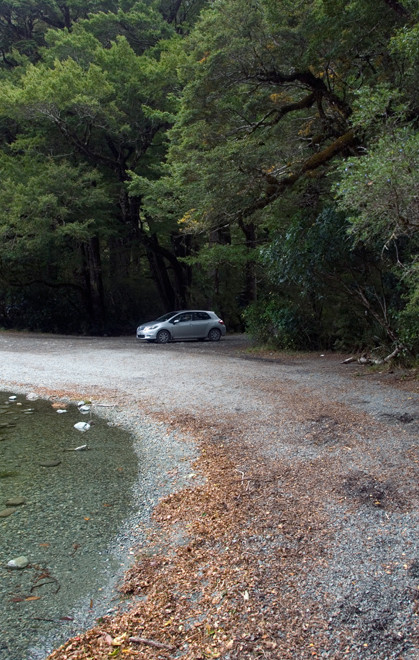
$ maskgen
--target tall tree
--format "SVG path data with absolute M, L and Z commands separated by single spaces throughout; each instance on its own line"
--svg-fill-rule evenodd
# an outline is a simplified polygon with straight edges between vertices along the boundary
M 173 120 L 177 83 L 174 73 L 176 62 L 176 48 L 166 47 L 167 53 L 159 45 L 159 38 L 168 36 L 170 29 L 162 17 L 144 3 L 136 3 L 136 12 L 130 11 L 127 22 L 144 42 L 141 46 L 136 42 L 138 54 L 123 35 L 113 41 L 109 41 L 110 32 L 122 21 L 121 13 L 110 18 L 97 13 L 91 20 L 80 21 L 70 30 L 51 31 L 44 36 L 47 48 L 42 51 L 42 60 L 33 65 L 26 66 L 3 86 L 0 102 L 0 110 L 5 124 L 13 124 L 13 131 L 4 134 L 7 150 L 22 150 L 29 156 L 48 158 L 52 155 L 59 161 L 64 155 L 98 170 L 107 184 L 110 206 L 119 229 L 110 236 L 106 247 L 108 261 L 112 263 L 113 279 L 116 271 L 125 283 L 135 278 L 140 254 L 146 254 L 164 306 L 173 307 L 185 301 L 187 280 L 183 268 L 164 236 L 162 244 L 156 230 L 140 218 L 141 198 L 128 194 L 127 185 L 130 171 L 152 172 L 153 161 L 161 158 L 164 151 L 164 133 Z M 84 252 L 91 272 L 98 272 L 98 253 L 92 247 Z M 4 217 L 6 224 L 8 213 L 6 208 Z

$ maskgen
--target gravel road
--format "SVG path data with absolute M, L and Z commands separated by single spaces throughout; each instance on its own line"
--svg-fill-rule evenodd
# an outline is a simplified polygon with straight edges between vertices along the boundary
M 257 555 L 259 564 L 264 564 L 264 573 L 278 571 L 278 555 L 293 556 L 294 570 L 286 575 L 270 575 L 283 604 L 289 601 L 288 621 L 296 611 L 295 626 L 302 632 L 293 653 L 290 638 L 274 611 L 275 599 L 255 606 L 255 622 L 260 617 L 278 619 L 265 635 L 237 636 L 217 657 L 230 658 L 369 658 L 414 660 L 419 657 L 419 539 L 418 514 L 419 492 L 419 397 L 417 383 L 398 385 L 368 372 L 356 363 L 344 365 L 340 355 L 268 356 L 258 360 L 249 353 L 245 336 L 228 336 L 219 343 L 142 344 L 133 338 L 93 338 L 1 333 L 0 338 L 0 389 L 34 390 L 45 396 L 84 398 L 118 407 L 120 418 L 129 428 L 140 418 L 186 427 L 190 420 L 212 442 L 232 451 L 236 473 L 247 486 L 262 481 L 261 473 L 275 479 L 275 496 L 281 504 L 281 519 L 254 497 L 254 515 L 265 531 L 246 541 L 247 553 Z M 298 516 L 312 518 L 299 536 L 290 524 Z

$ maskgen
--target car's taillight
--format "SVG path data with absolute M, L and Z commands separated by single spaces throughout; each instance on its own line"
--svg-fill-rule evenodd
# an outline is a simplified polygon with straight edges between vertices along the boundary
M 219 324 L 224 325 L 224 321 L 220 319 L 218 321 Z

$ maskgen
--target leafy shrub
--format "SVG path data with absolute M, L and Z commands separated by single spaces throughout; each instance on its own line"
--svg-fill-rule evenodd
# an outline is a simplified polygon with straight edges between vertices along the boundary
M 288 350 L 305 349 L 309 346 L 313 347 L 317 340 L 309 323 L 290 306 L 286 306 L 273 299 L 267 301 L 261 300 L 248 307 L 244 313 L 244 318 L 246 330 L 255 341 L 262 344 L 267 344 L 279 349 Z

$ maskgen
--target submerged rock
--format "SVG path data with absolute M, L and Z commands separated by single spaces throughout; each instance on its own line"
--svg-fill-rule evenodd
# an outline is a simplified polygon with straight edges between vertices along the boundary
M 9 516 L 13 514 L 16 510 L 16 508 L 14 507 L 9 507 L 2 510 L 0 510 L 0 518 L 4 518 Z
M 75 424 L 74 423 L 74 428 L 81 432 L 85 432 L 89 430 L 91 426 L 89 423 L 85 422 L 79 422 Z
M 61 460 L 57 459 L 53 459 L 51 460 L 47 460 L 40 462 L 40 466 L 45 467 L 53 467 L 58 466 L 61 462 Z
M 11 498 L 6 501 L 6 506 L 11 507 L 15 507 L 20 506 L 26 503 L 26 501 L 24 497 L 14 497 L 16 498 Z

